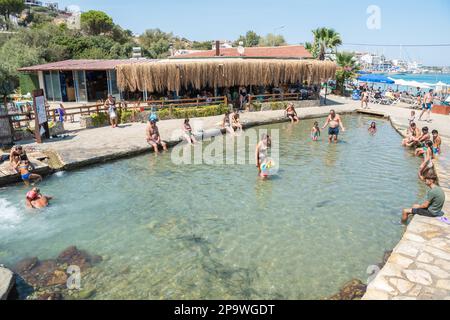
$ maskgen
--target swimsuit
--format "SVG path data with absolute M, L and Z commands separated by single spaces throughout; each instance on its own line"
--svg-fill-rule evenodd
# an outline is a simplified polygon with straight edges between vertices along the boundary
M 331 136 L 338 136 L 340 131 L 339 128 L 340 127 L 332 128 L 330 127 L 328 131 L 328 134 Z

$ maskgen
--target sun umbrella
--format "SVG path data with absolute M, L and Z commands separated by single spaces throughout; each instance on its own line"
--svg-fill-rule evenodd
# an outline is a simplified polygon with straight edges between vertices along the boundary
M 393 80 L 385 76 L 376 74 L 366 74 L 368 75 L 363 75 L 357 79 L 360 81 L 363 82 L 382 83 L 389 84 L 393 84 L 396 82 Z

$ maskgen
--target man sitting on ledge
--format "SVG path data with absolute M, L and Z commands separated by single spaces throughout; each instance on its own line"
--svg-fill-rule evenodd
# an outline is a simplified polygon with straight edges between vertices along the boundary
M 445 202 L 445 194 L 443 190 L 436 183 L 438 177 L 434 174 L 430 174 L 425 177 L 425 182 L 428 188 L 431 188 L 427 193 L 426 199 L 424 203 L 420 205 L 416 204 L 410 209 L 404 209 L 402 216 L 402 223 L 406 224 L 407 220 L 410 215 L 419 215 L 429 217 L 438 217 L 443 215 L 442 209 Z

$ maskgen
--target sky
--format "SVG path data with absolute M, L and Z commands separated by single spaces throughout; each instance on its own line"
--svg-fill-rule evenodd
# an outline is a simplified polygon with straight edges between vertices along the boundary
M 297 44 L 312 40 L 311 30 L 320 27 L 334 28 L 340 33 L 345 44 L 367 44 L 396 45 L 392 47 L 384 47 L 344 45 L 340 50 L 349 50 L 368 51 L 385 55 L 390 58 L 403 58 L 410 61 L 417 60 L 425 65 L 442 66 L 450 66 L 450 47 L 405 47 L 401 49 L 400 45 L 419 44 L 450 44 L 450 0 L 444 0 L 303 0 L 208 0 L 57 0 L 61 8 L 73 5 L 79 7 L 82 11 L 99 10 L 106 12 L 116 23 L 138 35 L 147 29 L 157 28 L 191 40 L 203 41 L 210 40 L 234 40 L 247 31 L 252 30 L 259 34 L 275 33 L 283 35 L 289 44 Z

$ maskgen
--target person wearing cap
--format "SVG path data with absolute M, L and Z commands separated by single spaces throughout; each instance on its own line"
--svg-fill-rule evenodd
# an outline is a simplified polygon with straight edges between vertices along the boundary
M 53 197 L 41 195 L 39 188 L 35 187 L 28 192 L 27 191 L 26 198 L 26 206 L 29 208 L 35 208 L 33 209 L 39 208 L 43 208 L 48 206 L 49 202 L 52 198 Z
M 147 126 L 146 133 L 147 142 L 153 147 L 155 154 L 159 153 L 158 149 L 158 145 L 162 147 L 164 151 L 167 151 L 167 145 L 161 138 L 160 133 L 159 135 L 159 130 L 156 124 L 156 119 L 151 119 L 153 120 L 150 120 Z

